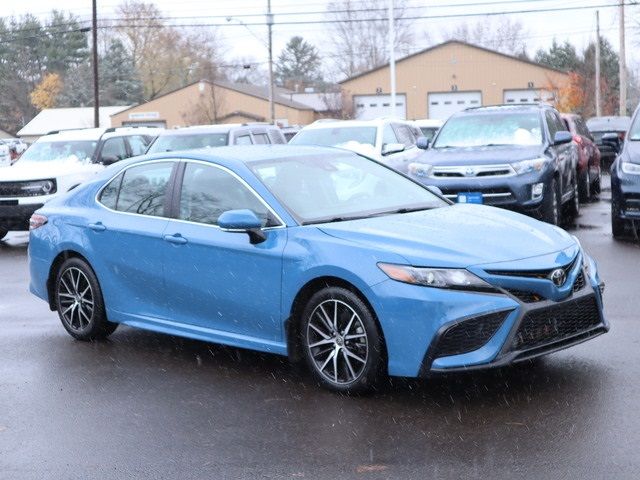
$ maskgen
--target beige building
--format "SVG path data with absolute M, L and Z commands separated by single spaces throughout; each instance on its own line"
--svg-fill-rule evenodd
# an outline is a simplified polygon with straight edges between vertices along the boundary
M 553 102 L 559 89 L 568 82 L 568 74 L 536 63 L 459 41 L 449 41 L 397 60 L 396 65 L 396 116 L 411 119 L 431 118 L 444 120 L 455 112 L 469 107 L 507 103 Z M 345 109 L 351 109 L 355 118 L 367 119 L 391 115 L 389 66 L 388 64 L 342 81 L 343 97 L 352 105 L 345 105 Z
M 133 125 L 151 125 L 170 128 L 193 125 L 220 123 L 239 123 L 269 121 L 270 115 L 267 87 L 221 82 L 200 81 L 155 98 L 146 103 L 131 107 L 112 116 L 111 121 L 112 126 Z M 313 122 L 315 118 L 314 108 L 291 99 L 287 91 L 276 89 L 274 97 L 275 117 L 282 125 L 305 124 Z

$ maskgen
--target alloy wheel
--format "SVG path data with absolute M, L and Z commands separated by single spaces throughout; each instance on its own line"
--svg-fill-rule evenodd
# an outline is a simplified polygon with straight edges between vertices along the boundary
M 309 317 L 307 328 L 307 346 L 315 368 L 324 379 L 336 385 L 348 385 L 359 379 L 365 370 L 369 355 L 369 347 L 366 330 L 363 321 L 354 309 L 345 302 L 333 299 L 328 299 L 317 305 Z
M 74 267 L 70 267 L 63 272 L 58 283 L 57 293 L 61 309 L 60 316 L 70 329 L 76 331 L 81 331 L 90 326 L 94 315 L 94 297 L 90 282 L 86 275 L 78 268 Z

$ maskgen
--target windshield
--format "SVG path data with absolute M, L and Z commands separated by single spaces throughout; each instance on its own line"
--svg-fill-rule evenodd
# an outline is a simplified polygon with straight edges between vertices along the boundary
M 20 158 L 20 162 L 42 162 L 60 160 L 70 160 L 91 161 L 98 142 L 89 140 L 91 141 L 69 141 L 37 142 L 27 149 Z
M 307 145 L 335 146 L 342 145 L 352 142 L 368 145 L 375 146 L 377 127 L 355 127 L 335 126 L 335 127 L 303 129 L 291 140 L 290 144 Z
M 250 167 L 257 176 L 299 222 L 304 224 L 337 221 L 440 207 L 449 204 L 425 188 L 399 174 L 393 170 L 356 154 L 333 155 L 279 159 L 249 163 Z
M 542 141 L 542 126 L 540 117 L 537 112 L 527 113 L 509 113 L 502 112 L 493 114 L 482 113 L 476 114 L 464 114 L 450 118 L 441 129 L 434 143 L 434 148 L 461 147 L 472 147 L 492 145 L 540 145 Z
M 178 151 L 210 147 L 227 146 L 228 134 L 224 132 L 214 133 L 208 133 L 180 134 L 169 135 L 160 135 L 150 147 L 147 153 L 155 153 L 173 151 Z

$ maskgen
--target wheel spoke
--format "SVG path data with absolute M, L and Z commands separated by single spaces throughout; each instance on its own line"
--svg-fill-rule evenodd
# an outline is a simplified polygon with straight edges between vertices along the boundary
M 320 330 L 320 329 L 310 322 L 309 325 L 309 327 L 313 329 L 315 331 L 326 340 L 330 338 L 331 337 Z
M 73 309 L 76 304 L 74 302 L 73 304 L 66 308 L 61 314 L 63 316 L 65 316 L 67 312 L 68 312 Z
M 338 357 L 338 350 L 334 350 L 333 360 L 334 376 L 334 380 L 337 384 L 338 380 L 338 361 L 337 363 Z
M 329 338 L 325 338 L 327 339 L 324 339 L 309 345 L 309 348 L 312 348 L 317 347 L 323 345 L 332 344 L 335 342 L 331 339 Z
M 75 296 L 73 295 L 72 294 L 59 292 L 58 295 L 60 297 L 68 298 L 72 299 L 75 299 Z
M 358 316 L 354 312 L 346 327 L 343 334 L 344 335 L 346 336 L 349 332 L 353 323 L 355 318 Z
M 343 357 L 350 373 L 353 379 L 357 378 L 353 368 L 345 349 L 342 350 Z
M 332 349 L 330 354 L 329 354 L 320 368 L 321 373 L 323 370 L 324 372 L 324 370 L 333 357 L 335 357 L 336 351 L 335 349 Z
M 66 275 L 66 271 L 65 274 L 61 278 L 61 283 L 70 295 L 72 292 L 72 291 L 69 287 L 65 281 L 64 276 L 67 276 Z
M 363 359 L 352 352 L 347 348 L 344 349 L 344 350 L 348 356 L 364 364 L 366 363 L 366 360 Z
M 79 306 L 78 310 L 80 314 L 79 317 L 80 319 L 80 315 L 84 316 L 86 320 L 86 322 L 87 326 L 90 322 L 90 317 L 86 315 L 82 306 Z
M 333 323 L 334 331 L 338 332 L 338 302 L 334 300 L 334 308 Z
M 356 334 L 348 335 L 344 336 L 345 340 L 349 340 L 366 337 L 366 334 L 364 333 L 359 333 L 361 334 Z
M 323 315 L 319 315 L 323 321 L 330 332 L 334 331 L 333 328 L 331 320 L 324 309 L 323 305 L 320 305 L 319 308 L 322 314 Z

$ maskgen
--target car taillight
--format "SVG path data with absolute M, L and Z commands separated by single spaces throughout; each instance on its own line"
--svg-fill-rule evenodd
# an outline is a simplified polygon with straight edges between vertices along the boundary
M 48 218 L 45 216 L 38 214 L 33 213 L 29 221 L 29 230 L 34 230 L 43 226 L 48 222 Z
M 578 145 L 582 145 L 583 141 L 582 137 L 578 135 L 574 135 L 573 138 L 573 139 Z

